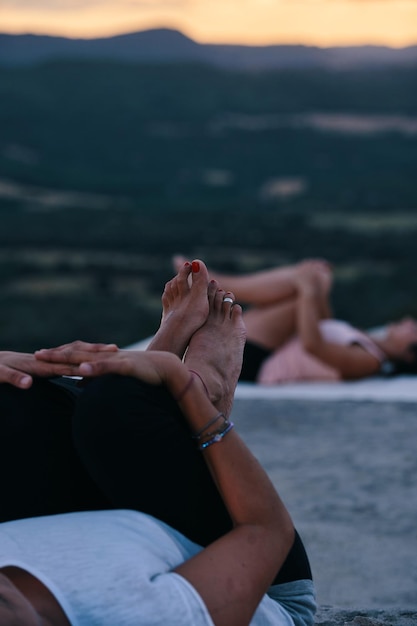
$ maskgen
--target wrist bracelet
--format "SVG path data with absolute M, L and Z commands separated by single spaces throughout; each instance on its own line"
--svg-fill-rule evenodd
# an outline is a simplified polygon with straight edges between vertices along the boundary
M 220 432 L 215 434 L 212 438 L 199 445 L 198 448 L 201 452 L 207 448 L 213 444 L 221 441 L 226 434 L 231 431 L 234 426 L 234 423 L 232 422 L 227 421 L 227 425 L 225 429 L 224 430 Z
M 217 435 L 222 436 L 223 433 L 228 429 L 231 422 L 228 419 L 224 418 L 223 424 L 218 428 L 210 432 L 204 433 L 199 439 L 199 444 L 201 445 L 212 439 L 216 438 Z
M 219 412 L 218 414 L 207 423 L 197 432 L 192 435 L 193 440 L 194 439 L 200 439 L 205 430 L 206 430 L 222 417 L 225 421 L 226 419 L 223 413 Z

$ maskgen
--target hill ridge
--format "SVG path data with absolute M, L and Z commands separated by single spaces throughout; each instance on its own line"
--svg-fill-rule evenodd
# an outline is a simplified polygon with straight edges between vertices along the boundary
M 33 65 L 55 59 L 82 59 L 89 60 L 96 59 L 121 60 L 127 62 L 161 62 L 165 63 L 192 62 L 199 62 L 227 69 L 258 71 L 272 69 L 314 69 L 319 68 L 340 69 L 365 68 L 383 66 L 406 66 L 417 65 L 417 45 L 400 48 L 376 45 L 322 47 L 300 44 L 276 44 L 261 46 L 226 44 L 203 44 L 197 42 L 178 30 L 162 27 L 92 39 L 72 38 L 48 35 L 0 33 L 0 64 L 6 66 Z

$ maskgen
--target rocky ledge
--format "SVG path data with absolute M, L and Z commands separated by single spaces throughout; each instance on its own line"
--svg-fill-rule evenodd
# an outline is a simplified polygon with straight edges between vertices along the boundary
M 410 611 L 398 609 L 396 610 L 348 610 L 331 607 L 319 607 L 315 621 L 316 626 L 417 626 L 417 611 Z

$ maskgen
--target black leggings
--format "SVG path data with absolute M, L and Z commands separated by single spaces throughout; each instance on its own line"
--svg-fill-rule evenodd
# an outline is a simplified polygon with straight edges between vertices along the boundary
M 0 509 L 0 521 L 83 510 L 123 508 L 139 510 L 152 515 L 172 526 L 203 547 L 230 530 L 232 522 L 215 486 L 202 456 L 193 445 L 187 425 L 176 403 L 163 387 L 153 387 L 133 378 L 110 375 L 90 381 L 81 391 L 75 387 L 70 391 L 51 381 L 35 380 L 31 389 L 22 391 L 5 384 L 0 385 L 0 470 L 3 476 Z M 274 582 L 278 583 L 311 577 L 310 567 L 300 538 L 297 533 L 294 545 Z
M 271 356 L 273 352 L 272 351 L 249 340 L 247 340 L 245 344 L 244 350 L 242 367 L 239 380 L 243 382 L 256 382 L 261 367 L 267 358 Z

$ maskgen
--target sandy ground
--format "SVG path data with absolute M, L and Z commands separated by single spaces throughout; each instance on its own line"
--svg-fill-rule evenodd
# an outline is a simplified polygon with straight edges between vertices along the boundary
M 323 626 L 350 624 L 354 626 L 413 626 L 417 624 L 417 412 L 414 404 L 397 402 L 319 401 L 237 398 L 233 411 L 233 418 L 240 433 L 266 469 L 289 509 L 309 553 L 320 607 L 316 621 Z

